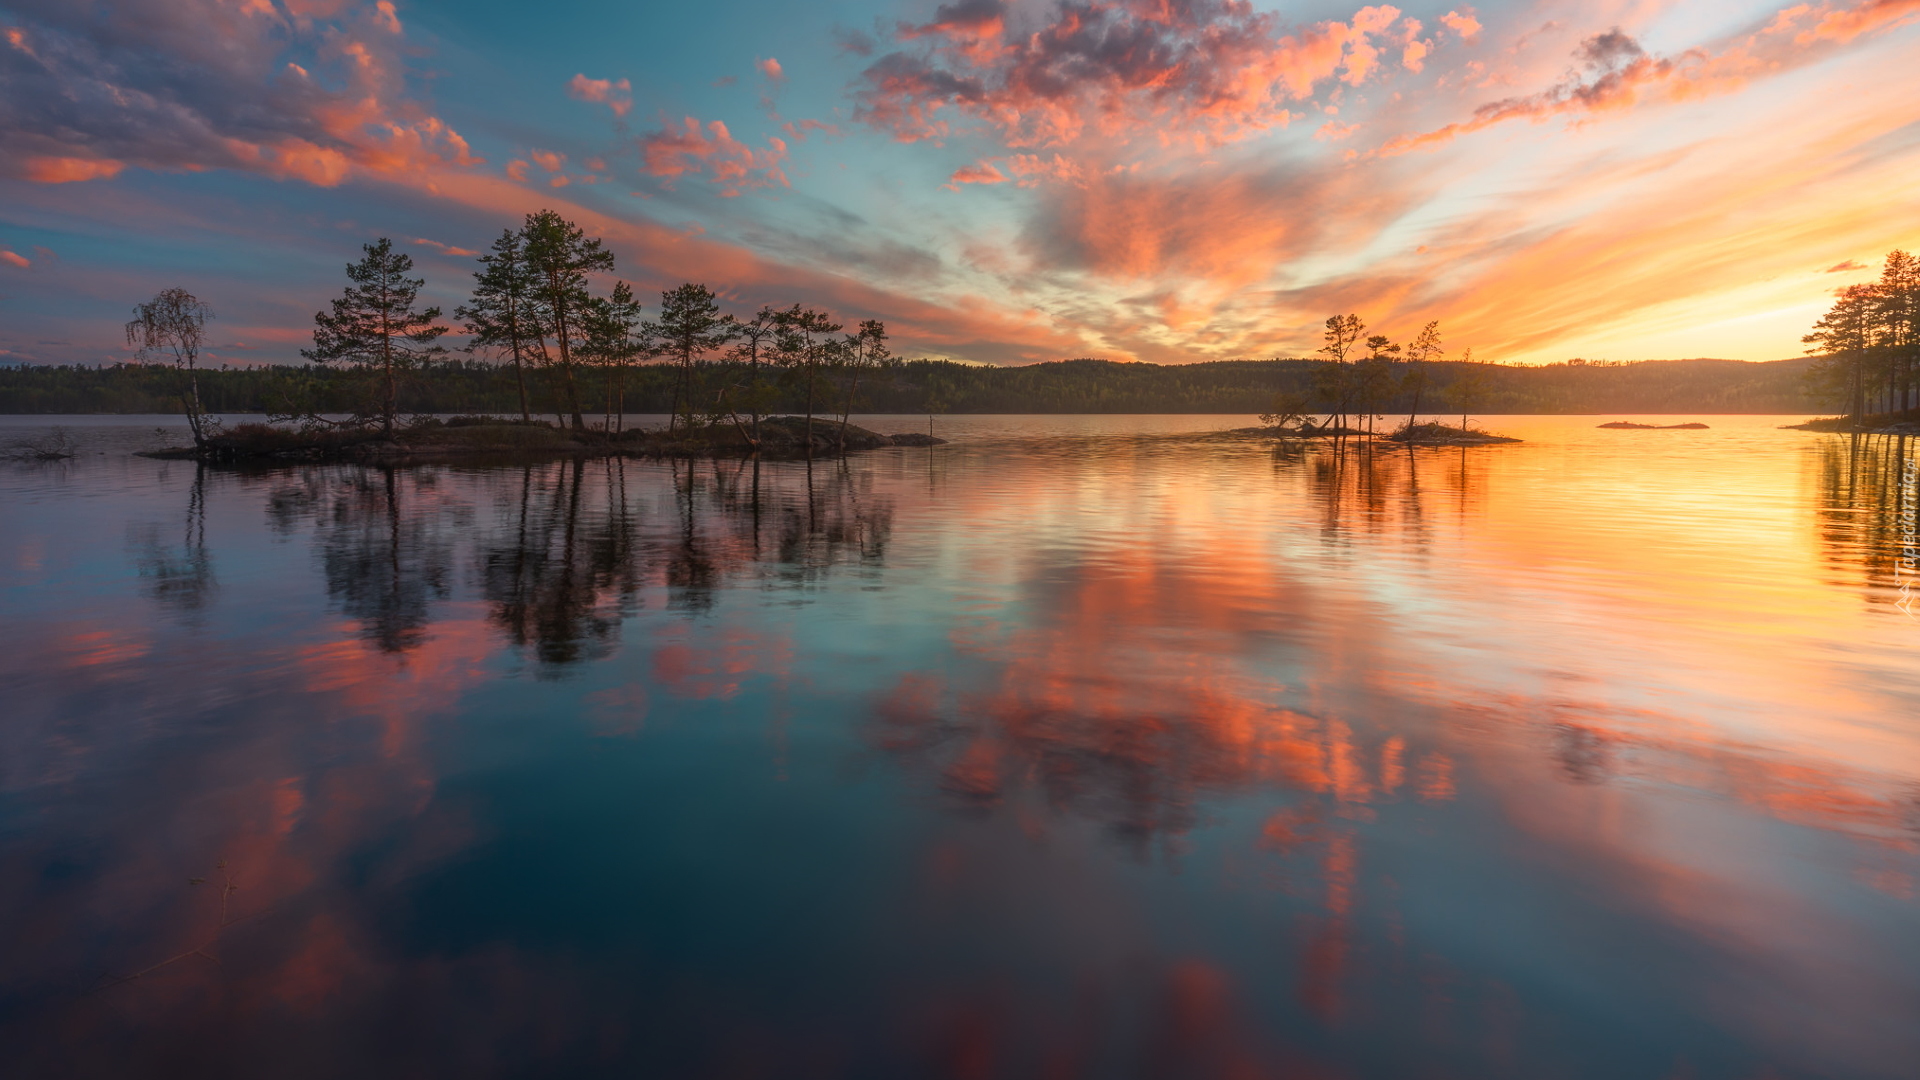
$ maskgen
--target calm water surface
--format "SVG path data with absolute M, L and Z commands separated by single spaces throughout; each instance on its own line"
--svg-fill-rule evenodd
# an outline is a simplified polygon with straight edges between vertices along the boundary
M 1787 418 L 1713 416 L 1711 431 L 1596 431 L 1593 417 L 1496 417 L 1523 445 L 1458 451 L 1283 449 L 1198 435 L 1248 421 L 1221 417 L 940 417 L 952 445 L 806 463 L 558 463 L 506 468 L 210 470 L 129 456 L 171 420 L 76 418 L 73 462 L 0 465 L 0 1054 L 18 1076 L 260 1076 L 1912 1078 L 1920 1061 L 1920 622 L 1898 609 L 1902 446 L 1774 429 Z M 9 417 L 0 442 L 49 422 Z

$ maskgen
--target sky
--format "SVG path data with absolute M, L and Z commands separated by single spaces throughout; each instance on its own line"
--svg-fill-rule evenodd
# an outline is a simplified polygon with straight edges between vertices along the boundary
M 0 0 L 0 363 L 101 363 L 128 357 L 121 328 L 135 302 L 183 286 L 214 307 L 210 363 L 294 362 L 361 245 L 384 236 L 412 255 L 430 298 L 451 313 L 469 289 L 476 255 L 530 212 L 552 207 L 604 239 L 643 298 L 688 280 L 708 284 L 731 312 L 804 302 L 848 321 L 883 319 L 897 355 L 1011 364 L 1081 357 L 1164 363 L 1313 354 L 1326 316 L 1350 311 L 1399 341 L 1438 319 L 1448 355 L 1508 363 L 1689 358 L 1785 359 L 1841 286 L 1871 279 L 1887 250 L 1920 246 L 1920 0 L 1378 4 L 1162 0 L 606 3 L 530 6 L 481 0 Z

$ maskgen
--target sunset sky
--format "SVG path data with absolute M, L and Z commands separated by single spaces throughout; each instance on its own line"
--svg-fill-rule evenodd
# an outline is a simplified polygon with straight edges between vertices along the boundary
M 645 297 L 685 280 L 706 282 L 736 311 L 797 301 L 889 324 L 897 353 L 1010 364 L 1085 356 L 1164 363 L 1311 354 L 1326 315 L 1350 311 L 1401 340 L 1438 318 L 1450 351 L 1503 362 L 1791 356 L 1837 287 L 1871 278 L 1887 249 L 1920 245 L 1920 0 L 1801 3 L 1272 4 L 1185 0 L 605 3 L 531 5 L 469 0 L 0 0 L 0 362 L 96 362 L 124 357 L 119 328 L 132 305 L 166 286 L 184 285 L 216 308 L 215 363 L 291 362 L 364 241 L 386 235 L 412 253 L 434 299 L 450 311 L 464 295 L 477 252 L 527 212 L 551 206 L 603 236 Z

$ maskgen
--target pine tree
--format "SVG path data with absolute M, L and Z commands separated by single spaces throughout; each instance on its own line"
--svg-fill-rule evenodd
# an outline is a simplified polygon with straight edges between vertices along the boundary
M 562 396 L 570 412 L 573 429 L 582 431 L 585 426 L 574 375 L 575 353 L 587 342 L 591 296 L 587 287 L 589 273 L 614 271 L 615 259 L 598 238 L 587 238 L 580 227 L 548 209 L 528 216 L 522 231 L 525 258 L 535 281 L 532 311 L 543 337 L 551 339 L 560 375 Z
M 769 306 L 764 306 L 751 320 L 736 320 L 734 330 L 740 345 L 736 346 L 730 358 L 736 362 L 744 359 L 748 365 L 748 382 L 743 396 L 752 421 L 748 441 L 754 449 L 758 450 L 760 422 L 764 400 L 769 390 L 761 384 L 760 369 L 763 350 L 771 347 L 770 339 L 776 339 L 780 329 L 780 311 Z
M 840 331 L 843 325 L 830 322 L 826 313 L 796 304 L 779 314 L 780 331 L 777 338 L 777 355 L 780 362 L 791 370 L 797 371 L 805 386 L 807 440 L 810 447 L 817 380 L 820 373 L 833 359 L 841 344 L 830 336 Z
M 509 228 L 494 242 L 491 253 L 480 257 L 483 269 L 474 273 L 476 282 L 470 302 L 457 309 L 454 316 L 463 320 L 467 331 L 475 336 L 469 348 L 486 347 L 505 348 L 512 358 L 523 423 L 530 420 L 530 409 L 524 373 L 524 359 L 531 354 L 540 336 L 530 308 L 536 280 L 526 258 L 523 234 Z
M 364 259 L 345 268 L 351 284 L 332 305 L 333 314 L 316 313 L 315 347 L 301 354 L 315 362 L 349 365 L 378 376 L 382 388 L 379 412 L 383 431 L 391 436 L 395 423 L 399 375 L 442 354 L 445 350 L 431 343 L 449 328 L 435 324 L 441 313 L 439 308 L 414 309 L 424 280 L 405 277 L 414 264 L 408 255 L 393 251 L 389 238 L 381 238 L 375 244 L 363 245 Z
M 887 335 L 884 324 L 879 320 L 869 319 L 860 323 L 857 333 L 845 336 L 841 352 L 850 377 L 849 387 L 842 403 L 839 438 L 840 449 L 844 451 L 850 413 L 855 406 L 862 373 L 877 372 L 885 366 L 892 356 L 886 344 Z
M 1852 419 L 1857 425 L 1866 413 L 1867 367 L 1875 341 L 1874 312 L 1878 291 L 1875 286 L 1862 284 L 1844 287 L 1835 303 L 1802 340 L 1811 347 L 1807 351 L 1827 358 L 1809 374 L 1813 379 L 1833 385 L 1843 397 Z
M 692 376 L 695 363 L 709 351 L 723 347 L 735 337 L 733 317 L 720 314 L 714 293 L 703 285 L 688 283 L 662 293 L 660 320 L 649 325 L 650 336 L 654 337 L 665 354 L 677 359 L 680 367 L 680 378 L 676 389 L 674 418 L 670 420 L 670 429 L 679 418 L 683 402 L 689 427 L 694 413 Z
M 1901 249 L 1886 255 L 1880 280 L 1876 284 L 1873 313 L 1878 326 L 1878 342 L 1887 354 L 1885 365 L 1887 371 L 1889 411 L 1908 411 L 1915 408 L 1917 363 L 1920 351 L 1920 261 Z
M 1366 326 L 1356 313 L 1343 316 L 1331 316 L 1325 321 L 1324 343 L 1319 352 L 1327 357 L 1335 366 L 1317 375 L 1315 381 L 1315 394 L 1326 401 L 1337 429 L 1343 426 L 1348 404 L 1358 387 L 1346 365 L 1349 352 L 1361 339 Z
M 1437 359 L 1444 354 L 1437 319 L 1426 324 L 1407 349 L 1407 357 L 1410 367 L 1403 381 L 1403 389 L 1411 388 L 1414 396 L 1409 416 L 1408 431 L 1412 431 L 1417 422 L 1417 415 L 1427 379 L 1425 363 Z
M 624 280 L 616 283 L 608 298 L 595 298 L 589 303 L 587 352 L 594 362 L 602 366 L 606 375 L 606 430 L 613 433 L 623 429 L 625 409 L 624 396 L 626 371 L 631 362 L 648 351 L 648 342 L 641 316 L 642 305 L 635 300 L 631 288 Z

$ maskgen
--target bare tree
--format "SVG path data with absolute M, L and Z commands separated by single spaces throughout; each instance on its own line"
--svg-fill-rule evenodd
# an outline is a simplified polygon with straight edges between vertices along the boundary
M 134 318 L 125 325 L 127 343 L 137 348 L 136 356 L 144 362 L 154 357 L 170 357 L 175 367 L 186 372 L 186 387 L 182 394 L 182 401 L 196 447 L 203 447 L 208 433 L 197 385 L 196 361 L 202 345 L 206 322 L 214 317 L 209 306 L 183 288 L 162 289 L 153 299 L 134 308 Z
M 839 447 L 844 453 L 850 412 L 856 407 L 859 384 L 863 372 L 879 373 L 892 357 L 885 343 L 887 336 L 883 321 L 870 319 L 861 322 L 857 333 L 846 335 L 840 346 L 843 364 L 850 376 L 850 383 L 843 401 L 840 418 Z
M 731 359 L 738 361 L 743 358 L 748 362 L 748 383 L 743 397 L 751 416 L 750 444 L 756 451 L 759 446 L 759 428 L 765 393 L 760 376 L 762 345 L 776 338 L 781 328 L 781 311 L 764 305 L 751 320 L 736 320 L 734 332 L 741 343 L 734 348 Z
M 1437 320 L 1427 323 L 1409 346 L 1406 353 L 1409 369 L 1403 380 L 1403 387 L 1410 387 L 1413 392 L 1413 400 L 1409 414 L 1408 431 L 1412 431 L 1417 422 L 1418 411 L 1427 379 L 1426 362 L 1436 360 L 1444 354 Z

